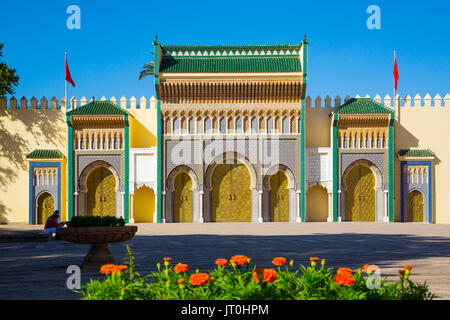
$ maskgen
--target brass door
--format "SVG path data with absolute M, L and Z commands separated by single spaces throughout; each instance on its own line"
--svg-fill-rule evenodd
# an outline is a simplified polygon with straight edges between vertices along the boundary
M 100 167 L 93 170 L 89 175 L 87 179 L 87 216 L 116 216 L 116 203 L 115 194 L 116 180 L 113 173 L 108 169 L 104 167 Z
M 408 194 L 407 215 L 407 221 L 410 222 L 423 222 L 423 196 L 419 191 L 415 190 Z
M 250 174 L 246 166 L 243 164 L 234 163 L 236 164 L 220 164 L 216 166 L 212 175 L 212 200 L 211 204 L 212 208 L 212 221 L 219 222 L 251 222 L 251 202 L 250 179 Z
M 48 193 L 43 193 L 38 199 L 38 206 L 37 210 L 38 212 L 38 224 L 45 224 L 47 220 L 54 212 L 54 200 L 52 195 Z
M 175 178 L 174 184 L 173 203 L 173 222 L 192 222 L 193 209 L 192 194 L 192 185 L 193 185 L 191 177 L 185 172 L 180 172 Z
M 270 177 L 270 189 L 271 187 L 270 196 L 270 221 L 279 222 L 289 222 L 289 199 L 288 180 L 287 176 L 283 172 L 279 171 Z
M 346 205 L 347 221 L 375 221 L 375 193 L 374 189 L 375 183 L 375 177 L 371 169 L 363 165 L 358 165 L 350 170 L 346 178 L 347 188 L 347 201 Z

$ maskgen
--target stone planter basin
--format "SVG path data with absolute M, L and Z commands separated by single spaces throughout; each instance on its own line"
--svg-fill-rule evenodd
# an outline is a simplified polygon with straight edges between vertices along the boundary
M 114 264 L 115 262 L 114 258 L 108 246 L 109 243 L 126 241 L 132 238 L 137 231 L 137 226 L 124 226 L 122 227 L 69 227 L 57 229 L 57 233 L 63 240 L 74 243 L 81 244 L 91 244 L 90 250 L 84 259 L 82 266 L 83 270 L 94 270 L 99 271 L 102 265 L 107 264 Z

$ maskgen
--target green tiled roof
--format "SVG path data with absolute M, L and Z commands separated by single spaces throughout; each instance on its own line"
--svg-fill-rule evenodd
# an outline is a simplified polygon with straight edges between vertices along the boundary
M 300 50 L 303 44 L 278 44 L 276 45 L 162 45 L 163 55 L 159 68 L 159 72 L 164 73 L 242 73 L 267 72 L 301 72 Z
M 81 107 L 80 107 L 67 112 L 67 115 L 122 115 L 128 114 L 128 112 L 110 101 L 94 101 Z
M 334 113 L 341 114 L 385 114 L 394 113 L 394 110 L 379 103 L 369 98 L 352 98 L 345 103 L 337 109 Z
M 399 151 L 399 155 L 401 156 L 412 157 L 433 157 L 436 155 L 429 149 L 403 149 Z
M 287 56 L 279 57 L 275 56 L 271 57 L 267 56 L 262 57 L 187 57 L 163 58 L 159 70 L 160 72 L 175 73 L 195 73 L 199 72 L 216 73 L 234 73 L 273 72 L 301 72 L 301 63 L 299 57 L 291 56 Z
M 26 158 L 45 159 L 57 159 L 64 158 L 64 156 L 59 150 L 53 149 L 37 149 L 26 155 Z

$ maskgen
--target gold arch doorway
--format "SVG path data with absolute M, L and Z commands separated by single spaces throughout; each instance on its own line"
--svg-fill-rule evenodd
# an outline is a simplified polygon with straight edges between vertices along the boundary
M 115 192 L 116 184 L 116 179 L 113 173 L 108 169 L 104 167 L 97 167 L 91 171 L 87 178 L 87 207 L 86 216 L 116 216 L 116 196 Z
M 43 192 L 38 198 L 37 202 L 37 206 L 38 224 L 45 224 L 47 220 L 54 212 L 54 201 L 53 197 L 50 193 L 46 192 Z
M 346 221 L 375 221 L 375 176 L 370 168 L 364 165 L 357 165 L 351 169 L 346 178 L 347 191 L 346 214 Z
M 416 190 L 413 191 L 408 194 L 407 215 L 407 221 L 410 222 L 423 222 L 423 197 L 422 193 Z
M 288 177 L 282 171 L 278 171 L 278 172 L 270 177 L 270 221 L 277 222 L 289 222 L 289 198 L 288 181 Z
M 133 198 L 133 217 L 136 223 L 153 222 L 153 218 L 155 210 L 155 196 L 153 190 L 147 186 L 143 186 L 135 190 Z
M 326 222 L 328 217 L 328 197 L 327 190 L 323 187 L 319 185 L 315 185 L 314 187 L 308 189 L 307 194 L 307 217 L 308 221 L 313 222 Z
M 211 213 L 211 220 L 215 222 L 251 222 L 251 202 L 250 179 L 250 173 L 247 166 L 235 160 L 232 164 L 226 163 L 216 165 L 212 174 L 211 180 L 212 190 Z
M 174 179 L 173 205 L 173 222 L 192 222 L 193 209 L 192 194 L 192 189 L 193 183 L 192 179 L 186 172 L 181 172 Z

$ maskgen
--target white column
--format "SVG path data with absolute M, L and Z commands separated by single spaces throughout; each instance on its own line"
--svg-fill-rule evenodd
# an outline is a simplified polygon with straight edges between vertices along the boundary
M 300 213 L 301 209 L 300 204 L 300 200 L 301 202 L 300 197 L 301 191 L 299 190 L 296 191 L 297 198 L 296 215 L 296 222 L 300 223 L 301 222 Z
M 74 215 L 72 216 L 78 216 L 78 194 L 79 193 L 75 192 L 73 193 L 75 197 L 74 202 Z
M 204 222 L 203 215 L 203 196 L 204 192 L 205 191 L 201 190 L 199 192 L 199 212 L 200 216 L 199 219 L 199 223 L 203 223 Z
M 330 192 L 328 192 L 328 217 L 327 222 L 333 222 L 333 214 L 332 197 L 332 193 Z
M 121 192 L 121 198 L 122 202 L 121 211 L 121 217 L 124 218 L 124 210 L 125 212 L 124 204 L 124 200 L 125 192 Z
M 258 207 L 259 205 L 258 210 L 259 208 L 258 213 L 258 222 L 261 223 L 263 222 L 262 215 L 262 196 L 263 192 L 264 191 L 260 190 L 258 192 Z
M 384 193 L 384 217 L 383 221 L 385 222 L 389 222 L 388 211 L 388 192 L 389 194 L 388 190 L 385 190 Z
M 161 206 L 161 221 L 162 223 L 166 223 L 166 221 L 165 216 L 166 218 L 165 209 L 165 197 L 166 193 L 163 189 L 161 192 L 162 199 Z M 156 223 L 156 219 L 154 219 L 155 224 Z M 155 212 L 157 215 L 156 211 L 155 209 Z
M 133 203 L 134 198 L 134 194 L 132 193 L 130 193 L 131 200 L 130 203 L 130 217 L 129 221 L 130 223 L 134 223 L 135 222 L 134 219 L 133 211 L 134 207 L 134 201 Z
M 342 191 L 340 190 L 338 190 L 338 222 L 341 222 L 342 221 L 341 214 L 341 210 L 340 203 L 341 195 Z

